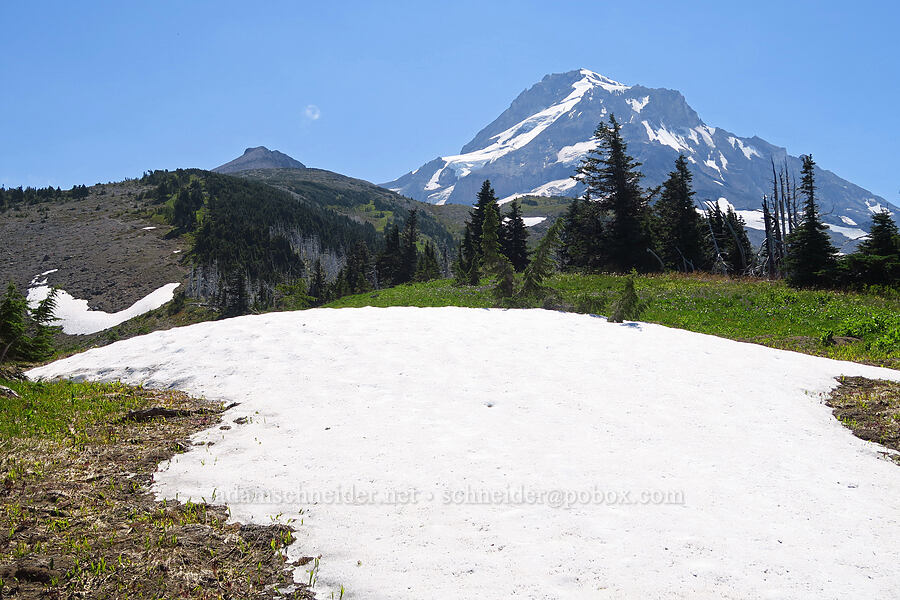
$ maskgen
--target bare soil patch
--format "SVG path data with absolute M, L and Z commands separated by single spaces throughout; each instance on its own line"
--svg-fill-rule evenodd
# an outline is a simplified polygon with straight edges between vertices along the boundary
M 838 379 L 840 384 L 825 403 L 832 408 L 834 416 L 852 431 L 859 439 L 875 442 L 900 453 L 900 383 L 882 380 L 874 380 L 861 377 L 843 377 Z M 900 465 L 900 455 L 890 452 L 883 452 L 884 456 Z
M 293 565 L 286 562 L 285 547 L 293 541 L 291 526 L 280 524 L 265 526 L 228 523 L 228 508 L 207 503 L 157 502 L 148 490 L 158 463 L 190 448 L 190 434 L 217 424 L 224 407 L 178 393 L 130 388 L 130 393 L 139 395 L 156 416 L 118 414 L 86 433 L 80 431 L 63 440 L 25 438 L 0 438 L 0 598 L 235 598 L 314 597 L 305 586 L 292 584 Z

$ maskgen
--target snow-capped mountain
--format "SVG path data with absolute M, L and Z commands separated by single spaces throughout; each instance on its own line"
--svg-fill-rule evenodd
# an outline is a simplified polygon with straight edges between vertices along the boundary
M 799 175 L 800 159 L 758 137 L 740 137 L 721 128 L 707 126 L 677 90 L 625 85 L 586 69 L 565 73 L 548 75 L 529 89 L 522 92 L 498 118 L 482 130 L 458 154 L 439 157 L 383 186 L 416 199 L 435 204 L 455 203 L 472 204 L 484 179 L 490 179 L 498 197 L 506 201 L 521 195 L 556 196 L 578 196 L 583 189 L 570 177 L 581 159 L 595 146 L 592 135 L 598 123 L 613 113 L 621 124 L 629 153 L 643 163 L 644 185 L 659 185 L 667 176 L 680 152 L 690 161 L 698 203 L 723 198 L 737 209 L 751 229 L 762 229 L 761 197 L 771 193 L 772 159 L 778 168 L 787 160 L 790 171 Z M 897 215 L 897 209 L 882 198 L 823 169 L 816 170 L 822 213 L 834 232 L 851 240 L 865 234 L 873 213 L 886 207 Z

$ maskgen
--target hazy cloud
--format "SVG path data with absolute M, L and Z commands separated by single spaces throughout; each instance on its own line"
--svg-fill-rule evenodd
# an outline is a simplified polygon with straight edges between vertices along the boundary
M 307 105 L 304 112 L 306 119 L 311 120 L 318 120 L 321 114 L 319 107 L 313 104 L 309 104 L 311 105 Z

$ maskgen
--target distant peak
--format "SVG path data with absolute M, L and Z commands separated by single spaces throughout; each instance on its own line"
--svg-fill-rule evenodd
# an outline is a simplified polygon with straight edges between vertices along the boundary
M 608 91 L 624 91 L 630 89 L 630 86 L 628 86 L 603 75 L 586 68 L 583 68 L 578 71 L 583 77 L 591 83 L 607 90 Z
M 248 147 L 241 156 L 212 170 L 219 173 L 232 173 L 241 171 L 263 169 L 279 169 L 283 168 L 296 169 L 305 169 L 305 165 L 289 156 L 277 150 L 273 151 L 264 146 Z

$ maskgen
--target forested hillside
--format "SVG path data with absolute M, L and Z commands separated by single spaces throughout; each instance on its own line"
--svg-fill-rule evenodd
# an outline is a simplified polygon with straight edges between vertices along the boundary
M 193 266 L 188 289 L 188 294 L 210 299 L 227 313 L 240 314 L 253 305 L 267 307 L 274 303 L 278 285 L 292 285 L 304 279 L 312 263 L 319 262 L 331 273 L 339 270 L 349 249 L 361 241 L 372 246 L 377 238 L 374 227 L 354 221 L 333 211 L 298 201 L 289 194 L 261 183 L 200 170 L 178 170 L 173 172 L 157 171 L 145 175 L 143 181 L 155 187 L 145 193 L 156 207 L 155 212 L 174 228 L 170 235 L 184 235 L 194 239 L 189 256 Z
M 234 175 L 250 180 L 262 182 L 290 193 L 307 204 L 327 208 L 361 222 L 370 223 L 379 232 L 387 231 L 392 223 L 402 226 L 409 211 L 416 208 L 418 214 L 418 227 L 421 235 L 440 249 L 452 247 L 454 235 L 461 230 L 461 222 L 455 223 L 453 217 L 445 218 L 443 214 L 452 212 L 439 207 L 419 202 L 368 182 L 321 169 L 306 168 L 302 169 L 262 169 L 243 171 Z

